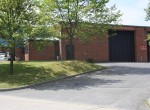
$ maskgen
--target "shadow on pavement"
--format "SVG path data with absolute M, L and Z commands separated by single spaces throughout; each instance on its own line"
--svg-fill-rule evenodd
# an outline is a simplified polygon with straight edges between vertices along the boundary
M 77 89 L 79 90 L 90 87 L 91 86 L 95 87 L 103 85 L 113 85 L 115 83 L 120 83 L 123 81 L 121 80 L 115 80 L 109 79 L 109 76 L 119 75 L 123 76 L 130 75 L 142 75 L 149 74 L 150 76 L 150 68 L 129 67 L 125 66 L 126 67 L 120 66 L 109 66 L 108 69 L 91 73 L 78 76 L 77 76 L 70 78 L 64 79 L 57 81 L 47 83 L 32 87 L 31 89 L 40 90 L 58 90 L 65 89 L 63 90 L 72 89 Z M 102 79 L 102 75 L 108 75 L 107 79 L 103 78 Z
M 80 76 L 72 78 L 61 80 L 54 82 L 52 82 L 44 84 L 37 86 L 32 87 L 32 89 L 43 90 L 55 90 L 66 89 L 64 90 L 71 89 L 76 89 L 80 90 L 91 86 L 108 85 L 122 81 L 120 80 L 108 80 L 97 78 L 90 77 L 88 74 L 88 76 L 84 75 L 85 76 Z

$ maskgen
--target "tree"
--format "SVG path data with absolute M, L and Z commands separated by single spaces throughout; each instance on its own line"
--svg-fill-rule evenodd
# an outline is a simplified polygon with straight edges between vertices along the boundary
M 146 15 L 146 16 L 145 20 L 148 21 L 150 20 L 150 2 L 147 7 L 147 9 L 145 9 Z M 147 40 L 150 46 L 150 34 L 148 34 L 147 39 Z
M 150 20 L 150 3 L 149 3 L 146 9 L 144 9 L 146 13 L 146 16 L 145 20 L 148 21 Z
M 111 24 L 115 25 L 118 24 L 119 19 L 121 15 L 120 12 L 121 11 L 117 11 L 115 5 L 111 7 L 107 8 L 107 2 L 108 4 L 109 0 L 44 0 L 45 5 L 44 6 L 46 15 L 53 21 L 55 26 L 58 25 L 65 31 L 62 35 L 62 37 L 68 38 L 70 42 L 70 46 L 73 47 L 73 39 L 76 37 L 81 38 L 79 39 L 85 40 L 89 39 L 95 35 L 98 37 L 104 35 L 112 25 L 109 24 Z M 74 53 L 72 49 L 72 52 L 69 52 L 72 54 L 70 59 L 73 59 Z M 58 31 L 58 26 L 57 29 Z
M 43 20 L 41 19 L 42 17 L 43 16 L 36 11 L 40 8 L 37 8 L 41 5 L 40 4 L 39 0 L 0 0 L 0 39 L 6 42 L 7 44 L 7 48 L 9 49 L 11 58 L 10 65 L 10 74 L 13 75 L 13 62 L 15 58 L 15 51 L 16 45 L 24 45 L 25 41 L 31 37 L 33 38 L 40 37 L 42 36 L 34 36 L 35 34 L 35 30 L 45 30 L 43 29 L 47 30 L 47 28 L 43 25 L 42 24 Z M 39 32 L 41 31 L 37 31 Z M 44 28 L 41 28 L 42 27 Z

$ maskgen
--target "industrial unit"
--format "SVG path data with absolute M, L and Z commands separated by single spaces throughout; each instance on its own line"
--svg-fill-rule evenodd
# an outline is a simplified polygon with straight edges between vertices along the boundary
M 93 38 L 90 42 L 87 43 L 83 42 L 78 39 L 74 39 L 73 41 L 74 49 L 74 58 L 77 60 L 83 60 L 90 59 L 94 61 L 95 62 L 146 62 L 150 61 L 150 49 L 147 42 L 147 33 L 150 32 L 150 27 L 134 26 L 121 26 L 117 28 L 116 27 L 115 31 L 111 30 L 108 30 L 108 32 L 107 36 L 102 39 Z M 59 40 L 55 40 L 53 44 L 54 45 L 48 45 L 41 51 L 40 52 L 33 48 L 31 44 L 30 43 L 24 48 L 16 48 L 16 55 L 20 57 L 21 59 L 26 61 L 37 60 L 57 60 L 55 59 L 68 60 L 69 58 L 69 50 L 68 45 L 69 43 L 67 39 L 61 39 Z M 116 33 L 112 36 L 110 36 L 114 33 Z

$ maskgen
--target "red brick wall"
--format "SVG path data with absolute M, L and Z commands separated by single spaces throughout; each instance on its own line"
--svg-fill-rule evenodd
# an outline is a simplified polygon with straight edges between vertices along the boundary
M 75 49 L 75 59 L 78 60 L 84 60 L 90 58 L 91 58 L 96 62 L 105 61 L 109 61 L 109 54 L 108 43 L 108 39 L 106 36 L 105 38 L 100 40 L 96 39 L 93 40 L 88 43 L 84 43 L 77 39 L 73 41 L 73 42 Z M 150 31 L 150 28 L 139 27 L 129 26 L 123 26 L 118 28 L 115 30 L 119 30 L 134 31 L 135 33 L 134 37 L 135 41 L 135 61 L 138 62 L 144 62 L 148 61 L 147 54 L 147 50 L 146 31 Z M 55 60 L 55 45 L 51 45 L 44 48 L 44 50 L 40 52 L 36 50 L 30 45 L 29 46 L 29 54 L 22 55 L 21 50 L 18 50 L 19 53 L 20 51 L 20 54 L 17 55 L 23 56 L 27 61 L 30 60 Z M 64 60 L 66 59 L 66 45 L 69 45 L 68 40 L 62 39 L 59 43 L 60 55 L 61 59 Z M 146 48 L 146 50 L 141 49 L 141 46 L 145 46 Z
M 15 55 L 20 58 L 22 59 L 20 60 L 24 60 L 24 52 L 23 48 L 16 48 L 15 51 Z
M 29 54 L 25 54 L 24 57 L 25 61 L 29 61 Z
M 105 39 L 101 40 L 94 39 L 96 40 L 92 41 L 88 44 L 89 43 L 84 43 L 78 40 L 74 40 L 73 43 L 75 47 L 75 59 L 78 60 L 83 60 L 87 58 L 93 58 L 95 62 L 105 61 L 109 61 L 108 40 L 108 39 L 106 36 Z M 148 61 L 147 52 L 147 44 L 146 37 L 147 39 L 146 31 L 150 31 L 150 28 L 139 27 L 129 26 L 123 26 L 116 29 L 117 30 L 123 30 L 130 31 L 134 31 L 135 33 L 134 37 L 135 41 L 134 46 L 135 44 L 135 61 L 138 62 L 144 62 Z M 60 45 L 61 55 L 62 59 L 66 60 L 66 45 L 69 44 L 68 41 L 63 39 L 62 41 L 61 39 Z M 141 49 L 141 45 L 142 46 L 146 47 L 146 49 Z
M 121 30 L 134 31 L 135 32 L 134 35 L 135 33 L 134 37 L 135 41 L 134 46 L 135 44 L 135 61 L 138 62 L 147 62 L 148 61 L 147 52 L 147 43 L 146 39 L 147 37 L 146 32 L 149 31 L 150 31 L 150 28 L 146 27 L 148 28 L 144 27 L 140 27 L 136 26 L 138 27 L 134 26 L 136 27 L 132 26 L 123 26 L 121 27 L 120 27 L 116 30 Z M 146 49 L 141 49 L 141 47 L 146 47 Z
M 107 61 L 109 60 L 108 51 L 108 39 L 106 36 L 105 38 L 101 40 L 95 39 L 94 39 L 91 41 L 87 43 L 85 43 L 81 41 L 78 39 L 74 40 L 73 42 L 75 50 L 75 59 L 78 60 L 83 60 L 91 58 L 95 61 L 93 62 Z M 66 46 L 68 43 L 69 45 L 68 40 L 61 40 L 61 57 L 64 61 L 66 58 Z
M 137 62 L 144 62 L 148 61 L 147 54 L 147 45 L 146 36 L 146 32 L 144 28 L 136 28 L 135 33 L 135 58 Z M 142 49 L 142 47 L 146 47 L 146 49 Z
M 38 51 L 34 48 L 33 47 L 30 43 L 29 46 L 29 58 L 30 62 L 32 60 L 55 60 L 55 47 L 56 46 L 52 45 L 45 46 L 43 50 L 39 51 Z

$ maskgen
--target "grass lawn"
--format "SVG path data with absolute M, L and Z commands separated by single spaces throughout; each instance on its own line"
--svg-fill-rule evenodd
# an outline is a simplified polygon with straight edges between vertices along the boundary
M 103 67 L 96 65 L 90 64 L 85 62 L 77 61 L 56 61 L 52 62 L 44 61 L 24 62 L 14 62 L 14 75 L 9 75 L 9 62 L 5 61 L 7 62 L 0 62 L 0 88 L 12 88 L 21 86 L 25 86 L 38 83 L 44 82 L 46 81 L 58 79 L 73 75 L 80 74 L 86 72 L 96 70 L 104 68 Z

